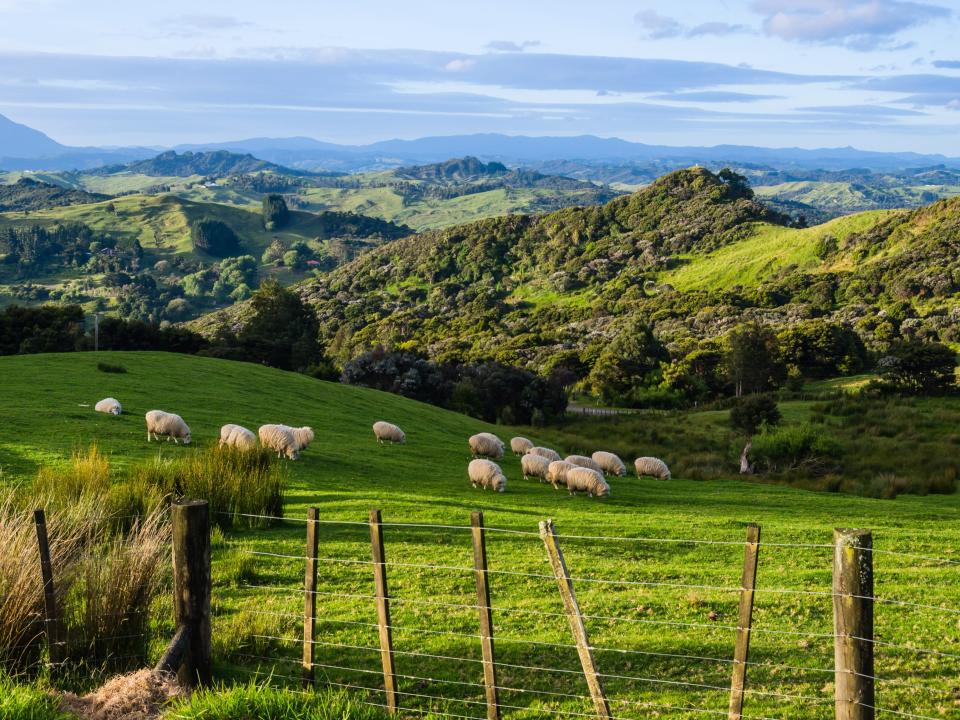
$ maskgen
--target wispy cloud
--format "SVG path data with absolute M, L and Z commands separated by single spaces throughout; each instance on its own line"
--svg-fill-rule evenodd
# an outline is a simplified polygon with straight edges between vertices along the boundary
M 773 99 L 782 99 L 784 96 L 721 91 L 693 91 L 695 92 L 665 93 L 652 96 L 650 99 L 655 100 L 678 102 L 723 103 L 747 103 Z
M 733 24 L 717 21 L 710 21 L 689 27 L 674 18 L 662 15 L 652 10 L 644 10 L 635 15 L 635 23 L 644 29 L 646 38 L 655 40 L 679 37 L 693 38 L 712 35 L 717 36 L 726 36 L 734 34 L 754 32 L 751 28 L 742 24 Z
M 766 34 L 790 41 L 839 45 L 853 50 L 864 51 L 880 48 L 903 49 L 910 47 L 912 43 L 898 43 L 895 38 L 900 33 L 911 28 L 949 17 L 953 14 L 948 8 L 928 3 L 899 0 L 755 0 L 751 6 L 753 10 L 763 16 L 762 27 Z
M 937 60 L 932 63 L 934 67 L 942 69 L 960 69 L 960 60 Z
M 505 40 L 495 40 L 490 42 L 485 46 L 487 50 L 495 52 L 522 52 L 529 48 L 537 47 L 541 45 L 540 41 L 534 40 L 525 40 L 520 42 Z

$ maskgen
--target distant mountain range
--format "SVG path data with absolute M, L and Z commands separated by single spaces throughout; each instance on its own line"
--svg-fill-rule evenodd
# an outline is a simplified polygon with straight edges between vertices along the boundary
M 779 148 L 727 145 L 711 147 L 672 147 L 631 142 L 620 139 L 589 136 L 563 137 L 534 137 L 493 134 L 454 135 L 410 140 L 388 140 L 365 145 L 339 145 L 303 137 L 285 138 L 253 138 L 237 141 L 182 145 L 171 149 L 181 152 L 226 151 L 253 155 L 269 162 L 304 170 L 336 170 L 350 172 L 361 170 L 390 169 L 405 165 L 440 162 L 452 157 L 474 156 L 482 160 L 524 165 L 560 160 L 641 164 L 654 163 L 677 167 L 721 163 L 832 170 L 863 168 L 882 170 L 937 166 L 960 167 L 960 158 L 904 152 L 889 153 L 858 150 L 852 147 L 819 149 Z M 121 164 L 152 157 L 165 148 L 87 148 L 62 145 L 41 132 L 14 122 L 0 115 L 0 169 L 13 170 L 23 169 L 46 170 L 88 169 L 103 165 Z

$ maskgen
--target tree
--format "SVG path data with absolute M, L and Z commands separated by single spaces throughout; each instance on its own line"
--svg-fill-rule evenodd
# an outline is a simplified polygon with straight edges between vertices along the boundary
M 940 395 L 957 388 L 956 371 L 957 356 L 955 352 L 941 343 L 915 340 L 906 340 L 892 344 L 888 355 L 878 360 L 877 367 L 881 376 L 887 385 L 900 392 L 922 395 Z
M 752 437 L 764 426 L 772 427 L 778 425 L 782 418 L 775 399 L 770 395 L 753 395 L 740 399 L 730 410 L 730 423 L 733 428 L 744 434 L 747 438 L 747 442 L 740 456 L 740 474 L 749 474 L 753 471 L 749 461 L 749 455 L 752 445 Z
M 241 250 L 239 239 L 230 227 L 221 221 L 208 218 L 201 218 L 191 223 L 191 238 L 195 250 L 204 252 L 215 257 L 225 257 L 239 254 Z
M 764 392 L 780 386 L 786 380 L 787 370 L 781 358 L 780 346 L 776 335 L 773 330 L 758 323 L 752 323 L 735 328 L 728 337 L 725 363 L 730 380 L 734 386 L 735 396 L 740 397 L 745 394 Z
M 252 315 L 250 319 L 238 334 L 238 341 L 254 360 L 270 366 L 288 370 L 304 370 L 325 360 L 319 341 L 319 322 L 312 308 L 303 301 L 296 293 L 281 286 L 274 280 L 268 280 L 263 282 L 250 301 Z
M 263 197 L 262 206 L 262 215 L 264 228 L 269 231 L 282 228 L 287 223 L 289 216 L 287 204 L 281 195 L 273 194 L 269 194 Z
M 794 324 L 780 332 L 779 338 L 783 360 L 794 367 L 805 377 L 824 378 L 840 375 L 849 375 L 862 371 L 867 361 L 866 349 L 860 337 L 850 328 L 824 320 L 818 319 Z
M 621 402 L 635 390 L 650 385 L 655 379 L 655 374 L 659 371 L 661 361 L 669 361 L 669 356 L 664 347 L 654 336 L 651 328 L 639 318 L 630 319 L 596 359 L 587 381 L 592 391 L 606 402 Z

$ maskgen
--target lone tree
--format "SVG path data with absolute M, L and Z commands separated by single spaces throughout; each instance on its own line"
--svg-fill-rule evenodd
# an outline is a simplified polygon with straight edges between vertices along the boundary
M 231 228 L 221 221 L 208 218 L 202 218 L 191 223 L 191 238 L 195 250 L 204 252 L 215 257 L 226 257 L 240 254 L 242 249 L 238 238 Z
M 283 197 L 277 194 L 268 194 L 263 198 L 262 205 L 262 215 L 264 228 L 269 231 L 279 229 L 286 225 L 289 217 L 289 213 L 287 205 Z
M 880 374 L 887 385 L 900 392 L 921 395 L 941 395 L 957 388 L 956 370 L 957 354 L 948 347 L 940 343 L 915 340 L 907 340 L 892 345 L 888 355 L 880 359 L 877 364 Z
M 250 299 L 253 315 L 238 335 L 238 340 L 254 360 L 281 369 L 302 371 L 322 363 L 325 359 L 319 340 L 319 322 L 315 313 L 296 293 L 281 286 L 275 280 L 266 280 Z
M 749 455 L 752 445 L 752 438 L 763 426 L 775 426 L 783 419 L 773 395 L 753 395 L 740 399 L 730 412 L 730 425 L 748 438 L 740 457 L 740 474 L 746 474 L 753 473 L 749 461 Z
M 773 330 L 755 322 L 738 327 L 728 336 L 725 362 L 728 376 L 734 387 L 735 397 L 741 397 L 746 394 L 765 392 L 779 387 L 786 380 L 787 370 L 781 356 L 779 340 Z

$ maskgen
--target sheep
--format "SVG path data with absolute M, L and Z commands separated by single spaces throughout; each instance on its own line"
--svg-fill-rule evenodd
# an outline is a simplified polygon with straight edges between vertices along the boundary
M 601 473 L 585 467 L 575 467 L 567 471 L 566 476 L 568 492 L 572 495 L 579 491 L 584 491 L 590 496 L 604 497 L 610 495 L 610 488 L 604 479 Z
M 479 486 L 485 489 L 491 488 L 497 492 L 503 492 L 506 484 L 506 478 L 501 469 L 497 464 L 489 460 L 483 459 L 475 459 L 470 462 L 468 466 L 468 474 L 471 485 L 475 488 Z
M 279 426 L 289 431 L 293 436 L 296 443 L 297 450 L 300 451 L 306 449 L 315 438 L 315 434 L 311 427 L 307 426 L 296 428 L 290 426 L 282 425 Z
M 96 403 L 95 407 L 95 411 L 98 412 L 115 415 L 120 415 L 122 411 L 120 402 L 114 398 L 110 397 L 103 399 Z
M 147 430 L 147 441 L 151 441 L 151 434 L 158 441 L 160 436 L 166 436 L 168 442 L 172 438 L 177 445 L 179 440 L 183 440 L 185 445 L 190 444 L 191 440 L 191 430 L 179 415 L 158 410 L 150 410 L 145 415 Z
M 566 486 L 567 482 L 566 476 L 568 471 L 576 467 L 576 466 L 563 460 L 557 460 L 549 463 L 546 479 L 555 489 L 559 489 L 561 485 Z
M 240 450 L 252 450 L 256 448 L 257 440 L 253 432 L 246 428 L 235 424 L 226 424 L 221 427 L 219 445 L 224 447 L 224 445 L 236 448 Z
M 398 426 L 388 422 L 382 421 L 377 421 L 372 426 L 378 443 L 383 444 L 384 442 L 397 443 L 401 444 L 405 443 L 405 434 Z
M 603 468 L 595 461 L 592 458 L 580 455 L 570 455 L 565 458 L 565 461 L 574 465 L 591 469 L 603 475 Z
M 483 432 L 474 435 L 469 438 L 468 443 L 473 457 L 484 456 L 497 460 L 501 460 L 504 453 L 504 444 L 495 434 Z
M 533 442 L 526 438 L 518 436 L 511 439 L 510 443 L 511 449 L 515 455 L 521 456 L 527 454 L 534 446 Z
M 537 446 L 531 448 L 528 452 L 532 454 L 539 455 L 546 458 L 551 461 L 558 461 L 562 459 L 559 453 L 549 448 Z
M 597 451 L 592 454 L 592 458 L 602 469 L 606 475 L 621 476 L 626 476 L 626 468 L 624 463 L 616 454 L 604 451 Z
M 283 425 L 269 424 L 260 427 L 258 433 L 261 446 L 277 452 L 277 456 L 281 457 L 284 453 L 289 460 L 299 460 L 299 446 L 291 428 Z
M 528 453 L 522 456 L 521 461 L 521 466 L 524 479 L 537 478 L 542 482 L 546 482 L 550 462 L 548 459 L 541 456 Z
M 641 457 L 636 459 L 635 466 L 638 478 L 647 475 L 663 480 L 671 480 L 671 473 L 666 463 L 659 459 L 654 457 Z

